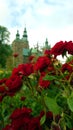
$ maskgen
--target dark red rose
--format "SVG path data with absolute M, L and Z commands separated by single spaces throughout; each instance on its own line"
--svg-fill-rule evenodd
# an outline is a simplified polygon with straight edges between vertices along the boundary
M 29 61 L 31 61 L 36 57 L 32 55 L 29 57 Z
M 4 78 L 0 80 L 0 85 L 1 85 L 6 82 L 7 78 Z
M 0 85 L 0 93 L 4 93 L 6 91 L 5 87 Z
M 46 49 L 44 52 L 45 55 L 50 56 L 50 50 Z
M 12 72 L 12 76 L 15 77 L 13 76 L 18 76 L 22 78 L 23 78 L 23 76 L 22 72 L 19 72 L 21 71 L 17 68 L 14 68 Z
M 22 81 L 20 77 L 18 76 L 12 76 L 6 81 L 5 85 L 7 86 L 7 92 L 14 92 L 18 91 L 21 87 L 22 85 Z
M 68 54 L 72 54 L 73 56 L 73 42 L 71 41 L 67 42 L 64 42 L 68 45 L 66 45 L 66 49 L 68 52 Z
M 50 84 L 50 82 L 51 81 L 47 80 L 42 79 L 45 77 L 46 73 L 42 73 L 39 79 L 39 84 L 41 88 L 48 88 Z
M 62 72 L 69 71 L 67 72 L 72 72 L 73 70 L 73 68 L 70 64 L 66 63 L 62 65 Z
M 50 63 L 50 59 L 46 56 L 40 56 L 37 60 L 34 66 L 34 71 L 38 71 L 39 70 L 41 72 L 45 70 L 48 66 Z
M 27 98 L 23 96 L 19 99 L 22 101 L 23 101 Z
M 53 113 L 50 111 L 49 110 L 46 114 L 46 118 L 52 119 L 53 121 Z
M 56 72 L 53 66 L 48 66 L 48 69 L 47 69 L 49 73 L 53 74 L 54 76 Z
M 29 127 L 28 126 L 30 123 L 31 118 L 27 115 L 27 116 L 24 115 L 22 116 L 12 120 L 11 125 L 14 129 L 15 127 L 15 130 L 31 130 L 27 128 Z
M 1 130 L 17 130 L 14 128 L 10 125 L 6 125 L 6 127 Z
M 32 110 L 29 108 L 24 107 L 22 108 L 18 108 L 14 110 L 10 117 L 11 121 L 11 125 L 14 129 L 15 127 L 15 130 L 27 130 L 25 129 L 29 130 L 28 127 L 29 124 L 31 119 L 31 114 Z
M 32 118 L 30 121 L 28 129 L 31 130 L 42 130 L 42 126 L 41 128 L 40 123 L 39 117 L 34 117 L 36 118 Z
M 24 108 L 19 108 L 14 110 L 10 117 L 11 119 L 15 119 L 23 116 L 24 118 L 26 114 L 27 115 L 31 115 L 29 114 L 33 111 L 29 108 L 23 107 Z
M 14 68 L 12 72 L 12 76 L 14 76 L 17 75 L 15 76 L 19 75 L 19 71 L 18 68 Z
M 24 76 L 28 76 L 33 73 L 33 65 L 30 63 L 25 63 L 27 64 L 22 64 L 18 66 L 18 67 L 19 74 L 22 74 Z
M 52 119 L 53 121 L 53 113 L 51 111 L 47 111 L 49 112 L 46 112 L 46 118 Z M 41 111 L 40 116 L 39 116 L 41 120 L 41 116 L 42 118 L 45 114 L 45 112 L 44 111 Z
M 65 53 L 66 51 L 66 44 L 68 43 L 61 41 L 59 42 L 57 42 L 51 49 L 50 53 L 54 55 L 56 57 L 59 55 L 61 55 Z

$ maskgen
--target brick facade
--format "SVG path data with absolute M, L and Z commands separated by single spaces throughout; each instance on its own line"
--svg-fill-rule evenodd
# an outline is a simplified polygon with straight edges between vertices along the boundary
M 16 38 L 12 43 L 13 57 L 13 64 L 15 64 L 17 65 L 25 62 L 26 64 L 28 61 L 28 59 L 29 55 L 25 56 L 27 55 L 23 54 L 23 49 L 26 48 L 24 49 L 29 50 L 29 43 L 27 39 L 27 32 L 25 27 L 23 36 L 20 40 L 20 35 L 18 31 L 17 30 Z M 17 55 L 17 56 L 14 55 L 18 54 Z M 15 62 L 16 62 L 17 63 L 15 63 Z

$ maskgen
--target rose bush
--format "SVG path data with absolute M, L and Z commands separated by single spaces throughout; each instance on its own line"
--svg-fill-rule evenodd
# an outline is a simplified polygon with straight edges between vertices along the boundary
M 67 63 L 61 63 L 57 58 L 58 55 L 66 56 L 67 58 L 67 53 L 73 55 L 73 43 L 72 41 L 66 42 L 61 41 L 57 43 L 49 50 L 45 50 L 44 55 L 42 56 L 37 57 L 31 56 L 30 59 L 29 57 L 30 61 L 29 63 L 19 65 L 17 68 L 14 68 L 10 77 L 1 79 L 0 82 L 0 129 L 3 130 L 72 130 L 73 128 L 73 60 Z

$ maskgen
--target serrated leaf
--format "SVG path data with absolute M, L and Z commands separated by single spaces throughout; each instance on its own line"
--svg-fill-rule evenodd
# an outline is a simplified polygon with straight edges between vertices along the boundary
M 55 114 L 59 114 L 61 110 L 56 101 L 54 98 L 51 98 L 46 96 L 45 98 L 44 96 L 45 103 L 49 110 Z
M 46 119 L 46 115 L 45 115 L 41 118 L 40 123 L 42 125 L 43 125 Z

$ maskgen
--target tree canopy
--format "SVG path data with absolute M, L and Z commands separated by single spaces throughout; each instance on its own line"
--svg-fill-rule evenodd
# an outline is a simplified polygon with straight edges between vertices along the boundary
M 10 33 L 6 27 L 0 26 L 0 43 L 4 44 L 7 43 L 8 45 Z
M 12 50 L 10 45 L 8 44 L 9 42 L 9 37 L 10 33 L 6 27 L 0 26 L 0 64 L 2 68 L 5 68 L 7 59 L 7 57 L 11 55 L 12 54 Z

